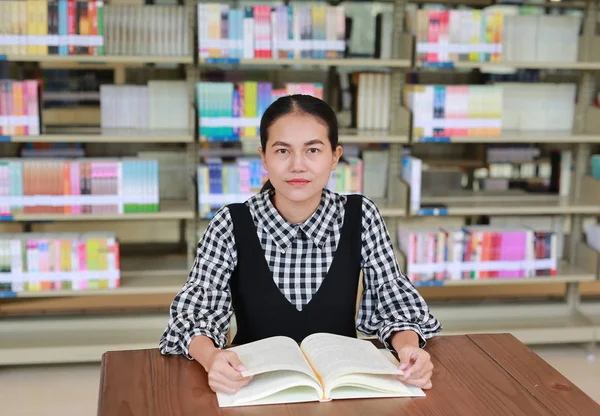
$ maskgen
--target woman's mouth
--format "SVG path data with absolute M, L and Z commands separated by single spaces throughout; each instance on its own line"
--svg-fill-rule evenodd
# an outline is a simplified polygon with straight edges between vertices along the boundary
M 288 184 L 299 187 L 303 186 L 309 183 L 309 181 L 305 179 L 294 179 L 287 181 Z

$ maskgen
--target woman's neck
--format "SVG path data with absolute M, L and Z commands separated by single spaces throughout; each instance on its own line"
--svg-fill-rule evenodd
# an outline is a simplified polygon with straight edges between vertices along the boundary
M 277 210 L 283 218 L 292 224 L 304 223 L 316 210 L 321 200 L 322 193 L 319 193 L 309 199 L 300 202 L 287 199 L 280 194 L 274 193 L 272 201 Z

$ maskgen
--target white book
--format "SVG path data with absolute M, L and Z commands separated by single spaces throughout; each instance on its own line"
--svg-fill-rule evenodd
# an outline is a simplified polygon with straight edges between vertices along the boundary
M 242 375 L 253 377 L 249 384 L 243 387 L 234 395 L 217 393 L 217 399 L 220 407 L 230 407 L 305 402 L 324 402 L 340 399 L 398 397 L 422 397 L 426 394 L 419 388 L 406 385 L 399 380 L 402 373 L 395 357 L 387 350 L 378 350 L 370 341 L 330 334 L 318 333 L 306 337 L 299 345 L 289 337 L 273 337 L 232 348 L 246 368 Z

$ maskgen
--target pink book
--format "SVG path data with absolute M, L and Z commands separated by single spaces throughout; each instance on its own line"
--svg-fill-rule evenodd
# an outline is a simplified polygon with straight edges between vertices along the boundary
M 80 194 L 80 181 L 79 174 L 80 170 L 78 162 L 67 162 L 70 163 L 70 195 L 75 197 Z M 81 214 L 80 205 L 74 201 L 71 201 L 70 208 L 71 206 L 71 213 L 76 214 Z
M 39 135 L 40 133 L 39 109 L 38 104 L 39 99 L 38 92 L 38 81 L 33 80 L 29 80 L 25 82 L 24 91 L 27 91 L 27 98 L 25 101 L 26 113 L 28 116 L 29 135 Z
M 503 232 L 502 234 L 500 246 L 501 256 L 500 260 L 507 261 L 521 261 L 525 259 L 526 247 L 526 232 Z M 500 278 L 519 278 L 524 276 L 524 271 L 522 270 L 505 270 L 499 271 L 498 276 Z
M 85 240 L 79 240 L 77 241 L 79 268 L 79 272 L 87 272 L 86 244 Z M 80 278 L 77 285 L 80 290 L 87 290 L 88 286 L 87 278 Z

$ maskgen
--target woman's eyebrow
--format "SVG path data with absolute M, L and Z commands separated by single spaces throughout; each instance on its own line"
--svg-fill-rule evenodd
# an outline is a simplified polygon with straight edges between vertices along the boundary
M 323 141 L 319 139 L 314 139 L 304 143 L 304 146 L 306 146 L 318 144 L 323 144 Z M 288 143 L 280 140 L 276 141 L 272 144 L 273 147 L 276 146 L 290 147 L 292 146 Z

